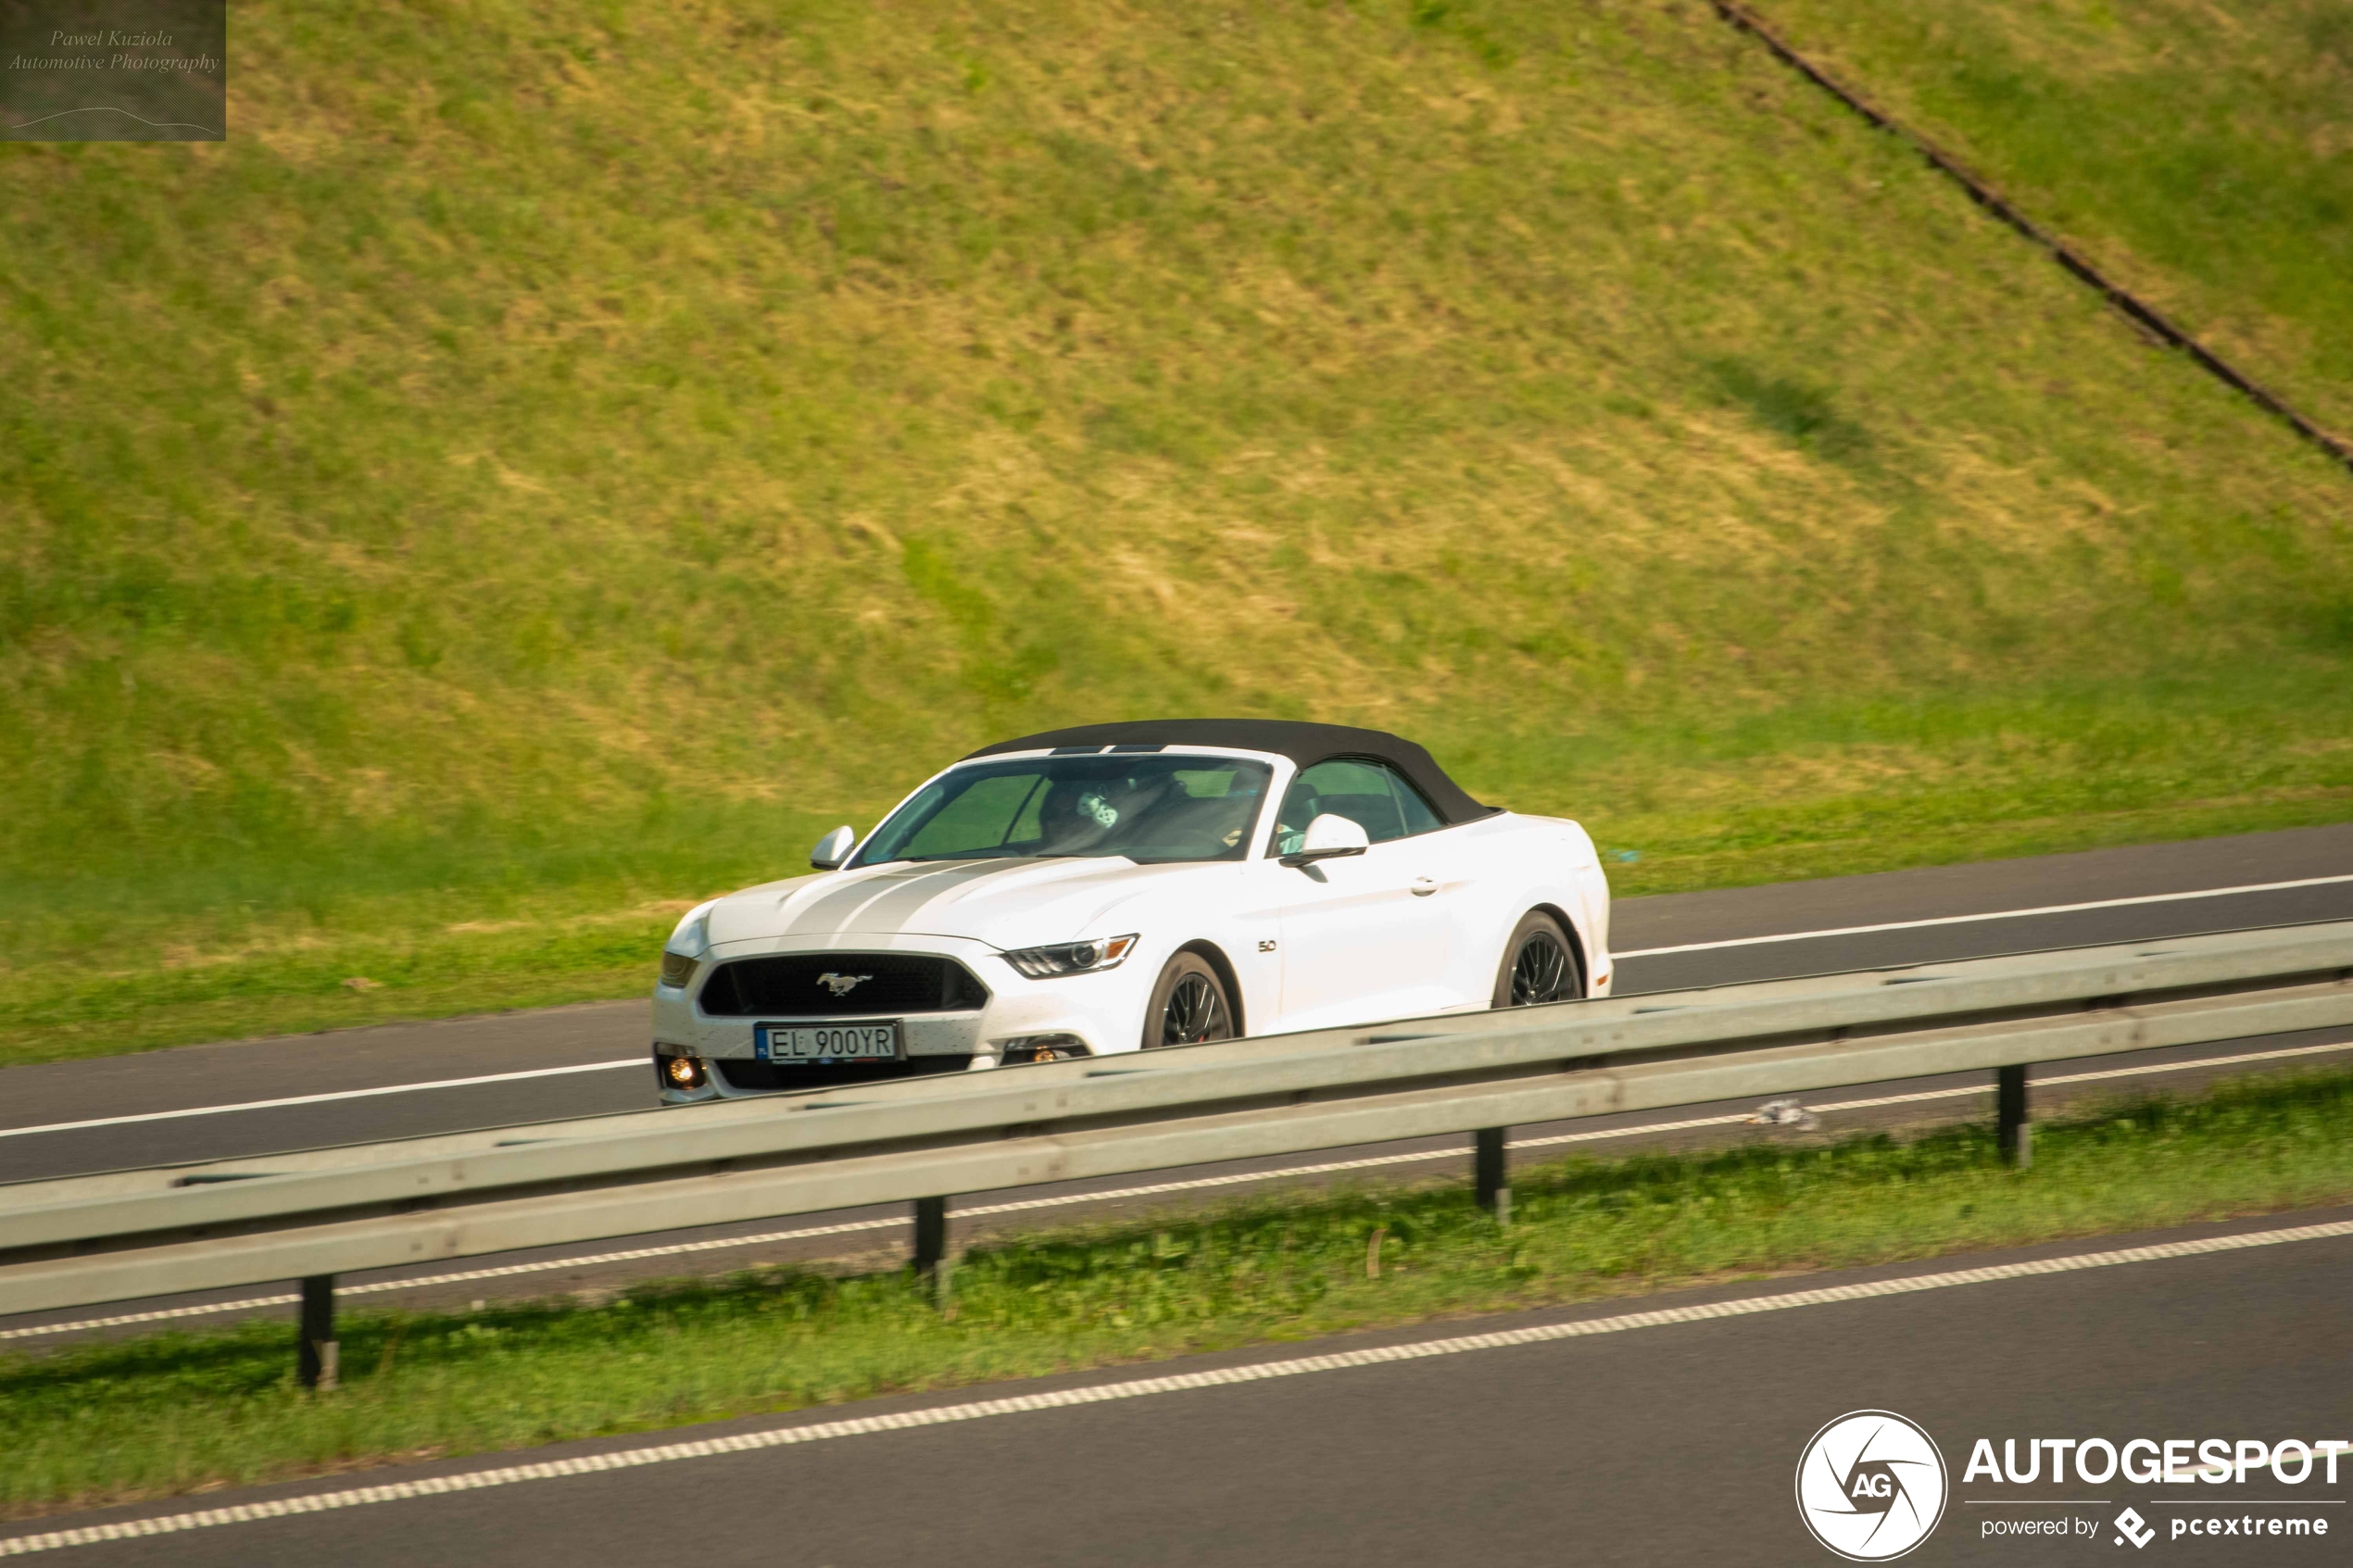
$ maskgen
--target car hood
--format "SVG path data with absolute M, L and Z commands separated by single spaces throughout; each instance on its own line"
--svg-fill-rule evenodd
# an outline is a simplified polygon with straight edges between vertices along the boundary
M 1002 949 L 1120 933 L 1093 929 L 1124 903 L 1190 881 L 1232 877 L 1239 868 L 1229 862 L 1140 865 L 1122 858 L 1088 858 L 902 863 L 811 876 L 749 889 L 712 903 L 706 917 L 707 940 L 715 947 L 731 942 L 788 938 L 824 945 L 845 936 L 927 935 L 978 940 Z

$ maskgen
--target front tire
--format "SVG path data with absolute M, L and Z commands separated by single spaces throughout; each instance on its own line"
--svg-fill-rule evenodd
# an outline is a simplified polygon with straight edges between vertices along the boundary
M 1153 989 L 1147 1011 L 1141 1044 L 1147 1049 L 1234 1038 L 1233 1008 L 1223 981 L 1215 970 L 1197 953 L 1187 951 L 1176 954 L 1164 970 Z
M 1583 998 L 1586 984 L 1575 945 L 1555 918 L 1541 910 L 1530 910 L 1521 919 L 1506 943 L 1491 1005 L 1496 1009 L 1538 1005 Z

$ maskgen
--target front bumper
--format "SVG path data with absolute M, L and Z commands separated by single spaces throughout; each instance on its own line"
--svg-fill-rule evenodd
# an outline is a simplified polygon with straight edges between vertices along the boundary
M 1061 1048 L 1096 1055 L 1135 1048 L 1140 1041 L 1142 1016 L 1159 960 L 1138 954 L 1113 970 L 1036 982 L 1023 976 L 994 948 L 975 941 L 946 937 L 845 936 L 820 947 L 777 940 L 725 943 L 707 956 L 689 990 L 658 985 L 654 997 L 654 1055 L 662 1100 L 672 1104 L 824 1087 L 854 1070 L 844 1067 L 806 1073 L 799 1065 L 764 1063 L 756 1058 L 755 1030 L 760 1024 L 807 1022 L 834 1025 L 895 1021 L 900 1023 L 901 1060 L 883 1072 L 856 1068 L 869 1078 L 991 1065 L 1039 1037 L 1060 1037 Z M 730 960 L 783 952 L 913 952 L 954 960 L 979 979 L 990 997 L 978 1010 L 794 1018 L 787 1014 L 715 1018 L 703 1014 L 693 999 L 715 965 Z M 692 1056 L 706 1065 L 701 1085 L 682 1090 L 660 1073 L 664 1056 Z

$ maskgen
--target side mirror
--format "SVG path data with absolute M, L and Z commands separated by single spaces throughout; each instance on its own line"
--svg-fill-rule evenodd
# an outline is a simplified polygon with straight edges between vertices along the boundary
M 857 844 L 858 836 L 853 828 L 845 824 L 824 834 L 816 844 L 811 852 L 811 864 L 813 869 L 826 871 L 838 869 L 849 858 Z
M 1369 847 L 1369 838 L 1364 826 L 1353 820 L 1331 813 L 1321 813 L 1312 820 L 1307 828 L 1300 850 L 1280 857 L 1280 864 L 1298 868 L 1316 860 L 1364 854 Z

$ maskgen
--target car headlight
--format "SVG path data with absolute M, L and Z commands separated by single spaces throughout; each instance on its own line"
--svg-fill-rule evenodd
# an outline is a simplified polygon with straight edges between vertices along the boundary
M 699 960 L 694 956 L 665 950 L 661 957 L 661 982 L 663 985 L 684 988 L 690 984 L 699 965 Z
M 1121 936 L 1008 951 L 1002 956 L 1026 977 L 1039 979 L 1115 968 L 1126 958 L 1139 939 L 1135 934 Z

